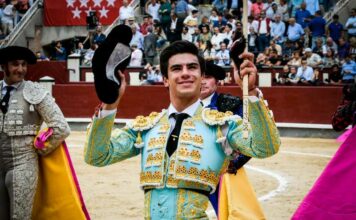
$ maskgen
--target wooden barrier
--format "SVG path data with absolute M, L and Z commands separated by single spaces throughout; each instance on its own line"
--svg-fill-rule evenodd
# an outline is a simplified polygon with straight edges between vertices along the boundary
M 336 109 L 342 97 L 342 88 L 338 87 L 300 87 L 277 86 L 275 87 L 263 88 L 264 97 L 268 101 L 270 109 L 274 111 L 276 122 L 297 123 L 330 124 L 332 114 Z M 163 86 L 128 86 L 125 95 L 122 100 L 119 107 L 118 118 L 133 118 L 138 115 L 147 115 L 152 111 L 162 111 L 160 110 L 169 106 L 169 97 L 167 89 Z M 97 98 L 93 84 L 88 84 L 62 84 L 54 85 L 53 90 L 54 97 L 64 113 L 65 117 L 75 118 L 90 117 L 93 115 L 95 107 L 100 103 Z M 219 87 L 219 91 L 241 96 L 241 91 L 239 87 L 235 86 Z

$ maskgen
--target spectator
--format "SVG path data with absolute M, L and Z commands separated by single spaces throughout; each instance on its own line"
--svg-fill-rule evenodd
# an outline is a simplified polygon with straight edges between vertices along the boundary
M 345 83 L 353 83 L 355 82 L 356 70 L 356 64 L 354 60 L 353 62 L 351 55 L 348 55 L 345 60 L 345 62 L 342 66 L 342 76 L 343 74 L 342 82 Z
M 336 13 L 334 16 L 333 14 L 333 22 L 328 25 L 327 30 L 327 36 L 331 37 L 332 38 L 334 42 L 339 42 L 339 39 L 344 36 L 343 31 L 344 27 L 343 26 L 339 21 L 339 17 Z
M 276 50 L 279 57 L 280 56 L 282 55 L 282 47 L 280 45 L 276 44 L 277 43 L 273 40 L 270 41 L 270 47 L 269 45 L 270 50 Z
M 273 2 L 272 5 L 271 9 L 272 7 L 272 9 L 271 13 L 268 17 L 266 12 L 267 19 L 268 18 L 274 22 L 276 20 L 276 16 L 279 15 L 281 19 L 282 15 L 278 10 L 278 6 L 277 3 Z
M 178 18 L 184 19 L 188 16 L 189 12 L 189 9 L 187 1 L 183 0 L 178 0 L 176 3 L 175 12 Z
M 297 69 L 297 76 L 296 76 L 299 81 L 300 82 L 304 84 L 308 84 L 313 82 L 313 77 L 314 75 L 313 68 L 307 64 L 307 61 L 304 57 L 301 62 L 302 65 Z
M 273 40 L 280 45 L 283 45 L 284 40 L 285 40 L 284 36 L 285 30 L 285 23 L 281 21 L 281 15 L 279 14 L 278 13 L 275 17 L 275 23 L 274 21 L 271 25 L 271 36 L 272 40 Z
M 226 43 L 222 42 L 220 44 L 220 51 L 217 52 L 215 58 L 215 64 L 219 65 L 220 66 L 226 66 L 230 65 L 230 60 L 229 49 L 228 51 Z
M 288 65 L 293 66 L 300 66 L 301 64 L 302 59 L 300 55 L 300 51 L 298 50 L 297 50 L 293 52 L 293 56 L 291 60 L 288 63 Z
M 270 52 L 271 50 L 270 56 L 269 54 L 268 60 L 266 64 L 267 65 L 271 67 L 274 66 L 280 66 L 281 64 L 281 58 L 278 54 L 277 50 L 275 49 L 271 49 Z
M 320 10 L 319 4 L 319 0 L 304 0 L 304 1 L 306 4 L 306 8 L 311 14 L 312 15 L 313 15 L 318 11 Z
M 161 17 L 160 19 L 161 25 L 162 28 L 165 34 L 167 34 L 169 30 L 170 21 L 171 17 L 170 18 L 171 12 L 171 4 L 166 0 L 161 0 L 161 2 L 160 7 L 158 12 Z
M 66 50 L 62 45 L 60 41 L 57 41 L 54 48 L 54 54 L 53 58 L 58 61 L 64 61 L 66 60 L 66 56 L 67 56 Z
M 256 64 L 259 68 L 260 67 L 267 64 L 268 59 L 270 54 L 270 50 L 267 46 L 264 51 L 259 53 L 256 59 Z
M 163 82 L 163 78 L 160 72 L 159 65 L 155 66 L 148 65 L 147 68 L 147 82 L 152 85 L 156 84 L 161 83 Z
M 328 37 L 325 44 L 324 44 L 322 48 L 323 53 L 324 57 L 326 55 L 328 50 L 332 50 L 335 55 L 337 55 L 338 49 L 336 48 L 338 48 L 336 43 L 335 43 L 331 37 Z
M 216 8 L 219 13 L 223 14 L 224 12 L 227 8 L 227 1 L 225 0 L 214 0 L 212 4 L 214 8 Z
M 311 32 L 312 40 L 312 49 L 315 45 L 315 41 L 319 38 L 323 39 L 323 42 L 325 42 L 325 33 L 326 27 L 325 29 L 326 23 L 325 19 L 321 16 L 321 12 L 320 11 L 316 11 L 315 13 L 315 17 L 311 20 L 308 26 Z
M 30 4 L 28 0 L 18 0 L 16 4 L 15 3 L 14 8 L 16 11 L 14 18 L 14 23 L 15 25 L 18 24 L 24 15 L 30 7 Z
M 138 48 L 136 44 L 132 44 L 131 46 L 132 54 L 131 52 L 131 57 L 130 61 L 129 66 L 142 66 L 142 62 L 143 54 L 141 50 L 139 49 Z
M 232 14 L 229 13 L 225 15 L 225 17 L 227 21 L 227 25 L 230 25 L 230 28 L 233 33 L 236 29 L 236 24 L 237 20 L 235 18 Z
M 264 51 L 265 48 L 269 46 L 270 30 L 270 19 L 266 18 L 266 15 L 264 11 L 263 10 L 260 14 L 260 19 L 258 20 L 259 24 L 257 32 L 258 36 L 258 47 L 259 51 Z
M 274 0 L 268 0 L 263 4 L 264 6 L 263 5 L 263 10 L 265 13 L 267 18 L 270 18 L 268 19 L 273 20 L 273 11 L 272 7 L 273 3 L 275 4 L 277 4 L 272 1 Z
M 205 50 L 204 48 L 202 55 L 203 53 L 203 57 L 206 61 L 207 62 L 214 62 L 215 56 L 216 56 L 216 52 L 212 45 L 211 41 L 207 41 L 206 44 Z
M 142 71 L 139 73 L 139 77 L 140 85 L 145 85 L 149 84 L 147 81 L 147 72 L 146 71 Z
M 230 44 L 232 44 L 233 31 L 232 30 L 232 25 L 228 23 L 225 27 L 224 29 L 223 36 L 224 41 L 226 38 L 229 42 L 227 46 L 229 47 Z
M 153 19 L 156 20 L 160 21 L 159 14 L 159 12 L 160 4 L 155 1 L 157 0 L 151 0 L 150 3 L 151 4 L 147 4 L 146 11 L 147 14 L 152 16 Z
M 248 39 L 248 51 L 255 54 L 258 52 L 257 49 L 257 35 L 253 26 L 250 26 L 249 30 Z
M 130 27 L 133 26 L 137 27 L 136 28 L 136 30 L 140 30 L 140 27 L 138 23 L 136 22 L 135 17 L 129 17 L 126 21 L 126 22 L 125 24 Z
M 353 8 L 351 11 L 350 16 L 347 21 L 345 25 L 346 29 L 347 28 L 349 40 L 354 37 L 356 37 L 356 8 Z
M 333 50 L 329 49 L 327 49 L 327 52 L 323 58 L 323 63 L 324 67 L 330 67 L 334 65 L 338 65 L 339 63 L 339 62 L 338 58 L 336 58 Z
M 252 16 L 248 16 L 248 21 L 247 25 L 248 33 L 249 34 L 250 28 L 251 26 L 254 30 L 254 33 L 257 33 L 259 23 L 258 20 L 254 19 L 254 17 Z
M 338 52 L 338 56 L 340 61 L 344 60 L 348 55 L 350 51 L 350 45 L 345 39 L 341 37 L 339 40 Z
M 290 3 L 291 7 L 290 8 L 290 13 L 291 17 L 295 17 L 296 12 L 300 7 L 301 9 L 301 4 L 305 1 L 303 0 L 291 0 Z
M 205 51 L 207 41 L 210 41 L 212 36 L 211 37 L 211 33 L 208 24 L 207 26 L 206 24 L 201 27 L 201 32 L 199 38 L 199 49 L 203 51 L 204 49 Z
M 216 51 L 220 50 L 220 42 L 222 42 L 224 37 L 224 34 L 220 33 L 220 29 L 218 27 L 214 27 L 213 30 L 213 34 L 211 40 L 211 44 L 212 42 L 213 47 Z
M 95 44 L 92 44 L 90 48 L 89 48 L 85 54 L 83 62 L 84 65 L 91 66 L 92 64 L 92 59 L 94 55 L 96 48 L 97 50 L 98 45 L 94 43 Z
M 182 34 L 181 36 L 182 40 L 186 40 L 187 41 L 192 42 L 192 36 L 189 32 L 189 31 L 188 27 L 183 27 Z
M 211 24 L 208 17 L 206 16 L 202 16 L 201 21 L 201 22 L 198 26 L 201 31 L 202 27 L 202 26 L 207 25 L 209 28 L 210 31 Z
M 289 58 L 293 56 L 293 53 L 296 49 L 295 45 L 290 40 L 286 40 L 283 47 L 282 48 L 282 52 L 283 56 L 287 56 L 285 57 Z
M 136 26 L 134 25 L 131 26 L 132 34 L 132 38 L 130 44 L 131 47 L 134 43 L 138 48 L 138 49 L 142 50 L 144 49 L 143 46 L 143 35 L 138 31 L 137 30 Z
M 195 30 L 195 28 L 198 28 L 198 12 L 197 10 L 193 10 L 191 14 L 192 15 L 187 16 L 184 21 L 185 22 L 183 22 L 186 27 L 188 27 L 189 31 L 190 34 L 194 34 Z
M 278 84 L 282 84 L 283 85 L 287 83 L 288 76 L 290 72 L 288 65 L 284 65 L 286 66 L 283 66 L 283 72 L 279 73 L 277 77 L 276 76 L 276 81 Z
M 1 21 L 2 25 L 3 35 L 6 36 L 13 30 L 14 26 L 14 21 L 13 23 L 14 17 L 14 5 L 15 5 L 17 1 L 16 0 L 12 0 L 10 4 L 6 5 L 2 12 L 2 16 Z
M 192 41 L 190 42 L 194 43 L 199 49 L 199 43 L 200 31 L 198 27 L 197 26 L 194 30 L 194 33 L 192 35 Z
M 139 31 L 143 34 L 141 35 L 146 36 L 148 33 L 147 28 L 150 27 L 151 27 L 151 30 L 153 30 L 152 24 L 149 23 L 149 19 L 148 16 L 144 16 L 143 19 L 142 23 L 138 26 L 140 26 Z
M 335 64 L 330 68 L 332 69 L 330 75 L 329 73 L 329 78 L 324 81 L 327 83 L 328 83 L 332 85 L 340 85 L 342 82 L 342 77 L 341 72 L 339 66 Z
M 126 20 L 131 17 L 135 17 L 134 10 L 131 6 L 129 6 L 128 0 L 123 0 L 123 5 L 120 7 L 119 12 L 119 16 L 120 22 L 121 24 L 125 23 Z
M 302 4 L 301 2 L 300 8 L 296 10 L 295 17 L 296 22 L 301 25 L 304 30 L 308 25 L 310 21 L 311 14 L 306 8 L 306 4 L 304 1 Z
M 223 16 L 223 14 L 219 13 L 218 15 L 218 19 L 217 21 L 213 21 L 213 27 L 219 27 L 217 28 L 221 29 L 225 27 L 227 23 L 227 21 Z
M 93 37 L 93 43 L 97 44 L 99 46 L 103 43 L 106 38 L 106 35 L 102 33 L 102 27 L 103 26 L 99 25 L 96 27 L 96 31 Z
M 144 47 L 144 53 L 146 61 L 146 62 L 152 64 L 150 65 L 154 65 L 154 58 L 156 55 L 156 44 L 158 37 L 153 33 L 153 29 L 152 27 L 148 27 L 147 29 L 148 33 L 144 38 L 144 43 L 143 41 Z
M 38 62 L 45 61 L 49 61 L 50 59 L 44 55 L 39 51 L 38 50 L 35 54 Z
M 322 64 L 322 60 L 321 58 L 318 54 L 314 53 L 313 54 L 311 48 L 306 48 L 304 52 L 305 52 L 305 57 L 307 61 L 307 65 L 312 67 L 315 68 Z
M 256 2 L 252 4 L 251 9 L 251 15 L 255 17 L 257 15 L 259 16 L 261 12 L 262 12 L 264 8 L 264 4 L 263 4 L 262 0 L 256 0 Z
M 282 21 L 286 24 L 288 24 L 288 21 L 290 17 L 289 14 L 289 10 L 288 5 L 286 0 L 280 0 L 280 2 L 278 6 L 278 11 L 281 16 Z
M 291 66 L 290 69 L 290 73 L 288 74 L 288 78 L 286 79 L 286 83 L 289 84 L 296 84 L 300 81 L 299 80 L 297 77 L 297 67 L 293 66 Z
M 315 47 L 312 50 L 312 52 L 317 54 L 322 57 L 324 56 L 323 51 L 323 42 L 321 38 L 318 38 L 316 41 Z
M 303 36 L 305 33 L 301 25 L 297 23 L 296 23 L 294 18 L 290 18 L 289 20 L 289 24 L 287 34 L 287 38 L 292 42 L 303 41 Z
M 167 43 L 167 38 L 164 32 L 160 26 L 156 26 L 155 31 L 155 33 L 157 37 L 156 47 L 158 51 L 161 51 L 166 46 L 168 42 Z
M 211 24 L 214 24 L 214 22 L 217 22 L 219 18 L 218 17 L 218 10 L 217 12 L 216 8 L 213 8 L 211 11 L 211 16 L 210 14 L 209 20 Z
M 185 21 L 181 18 L 178 18 L 176 14 L 172 12 L 171 15 L 170 29 L 168 34 L 167 37 L 170 43 L 173 43 L 174 41 L 181 40 L 181 35 L 183 28 L 183 21 Z

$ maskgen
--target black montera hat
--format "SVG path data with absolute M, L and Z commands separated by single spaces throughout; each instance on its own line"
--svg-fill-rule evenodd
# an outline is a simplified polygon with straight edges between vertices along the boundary
M 217 80 L 221 80 L 225 79 L 226 75 L 225 71 L 222 67 L 217 65 L 210 62 L 206 62 L 206 66 L 205 75 L 212 76 Z
M 17 46 L 10 46 L 0 49 L 0 64 L 5 64 L 10 61 L 17 60 L 26 60 L 28 64 L 35 64 L 37 59 L 36 58 L 35 54 L 30 50 L 28 48 Z
M 94 75 L 94 80 L 96 92 L 100 100 L 105 103 L 110 104 L 115 102 L 119 94 L 119 88 L 121 83 L 120 78 L 118 75 L 118 70 L 123 72 L 129 63 L 131 56 L 131 50 L 129 44 L 131 40 L 132 36 L 132 32 L 130 27 L 125 25 L 118 25 L 111 31 L 105 40 L 96 50 L 92 60 L 92 68 Z

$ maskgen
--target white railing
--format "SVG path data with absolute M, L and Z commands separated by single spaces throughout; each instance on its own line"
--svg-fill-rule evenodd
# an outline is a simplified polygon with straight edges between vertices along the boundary
M 119 24 L 119 15 L 112 24 L 105 29 L 104 33 L 107 37 L 108 35 L 115 26 Z M 132 0 L 129 5 L 130 6 L 135 9 L 139 4 L 141 2 L 138 0 Z
M 330 22 L 332 21 L 333 14 L 334 15 L 340 12 L 340 10 L 341 10 L 348 4 L 350 0 L 338 0 L 334 7 L 326 13 L 325 13 L 324 18 L 328 24 Z
M 28 10 L 22 18 L 20 22 L 19 22 L 5 39 L 1 42 L 0 47 L 0 48 L 8 46 L 12 44 L 18 37 L 22 30 L 23 31 L 24 31 L 27 25 L 28 25 L 38 9 L 43 6 L 43 0 L 38 0 L 33 3 L 33 4 Z

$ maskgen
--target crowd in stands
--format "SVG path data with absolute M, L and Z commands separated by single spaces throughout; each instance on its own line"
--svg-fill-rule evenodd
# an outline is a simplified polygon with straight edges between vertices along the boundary
M 339 16 L 335 14 L 331 23 L 327 24 L 321 9 L 327 10 L 332 6 L 330 1 L 308 0 L 303 1 L 297 0 L 287 1 L 281 0 L 277 3 L 273 0 L 249 1 L 248 10 L 248 22 L 247 26 L 248 34 L 248 49 L 255 54 L 257 67 L 275 67 L 280 65 L 283 69 L 283 73 L 277 75 L 275 82 L 282 84 L 294 84 L 299 83 L 316 85 L 320 83 L 321 75 L 324 68 L 333 69 L 330 78 L 325 79 L 322 83 L 338 84 L 354 82 L 356 75 L 356 9 L 351 9 L 349 18 L 345 24 L 339 23 Z M 243 29 L 241 18 L 242 9 L 240 0 L 215 0 L 211 3 L 213 7 L 208 16 L 200 12 L 199 2 L 180 0 L 170 2 L 166 0 L 149 0 L 145 6 L 145 15 L 142 23 L 138 23 L 134 15 L 134 11 L 126 2 L 120 9 L 120 20 L 131 27 L 133 34 L 131 45 L 134 51 L 132 65 L 142 64 L 157 65 L 160 52 L 165 46 L 177 40 L 186 40 L 194 43 L 200 50 L 203 57 L 209 62 L 213 62 L 221 66 L 231 66 L 229 51 L 234 35 L 242 35 Z
M 248 0 L 248 6 L 247 41 L 248 51 L 255 54 L 255 62 L 258 68 L 279 66 L 284 69 L 282 73 L 276 75 L 275 82 L 281 84 L 294 84 L 298 83 L 319 85 L 323 68 L 332 68 L 332 73 L 328 79 L 324 79 L 323 83 L 338 84 L 354 82 L 356 75 L 356 8 L 350 9 L 349 17 L 345 23 L 339 23 L 339 16 L 335 14 L 330 24 L 323 17 L 324 12 L 330 9 L 336 3 L 331 0 L 265 0 Z M 161 77 L 156 76 L 159 71 L 159 60 L 160 52 L 169 44 L 178 40 L 186 40 L 194 43 L 199 49 L 203 57 L 209 62 L 213 62 L 221 66 L 231 67 L 229 52 L 234 36 L 243 36 L 243 26 L 241 21 L 242 11 L 242 0 L 146 0 L 142 10 L 143 17 L 135 16 L 135 10 L 130 5 L 128 0 L 123 0 L 123 4 L 118 13 L 119 22 L 130 26 L 133 34 L 130 45 L 133 51 L 130 66 L 145 66 L 146 71 L 140 75 L 143 84 L 153 84 L 160 81 Z M 74 48 L 68 51 L 58 42 L 54 42 L 51 50 L 49 59 L 55 60 L 65 60 L 69 54 L 81 55 L 82 65 L 91 66 L 91 60 L 96 48 L 106 39 L 101 26 L 97 25 L 95 29 L 85 41 L 86 49 L 83 42 L 77 42 Z M 29 0 L 12 0 L 9 4 L 12 5 L 11 10 L 15 17 L 15 5 L 20 2 Z M 3 9 L 0 13 L 3 20 L 7 6 L 3 1 Z M 49 60 L 39 52 L 38 59 Z M 208 13 L 202 9 L 207 7 L 203 4 L 210 4 Z M 2 31 L 6 30 L 3 22 Z
M 27 11 L 31 6 L 33 4 L 34 0 L 0 0 L 0 39 L 4 39 L 13 29 L 17 23 L 19 23 L 22 18 Z

